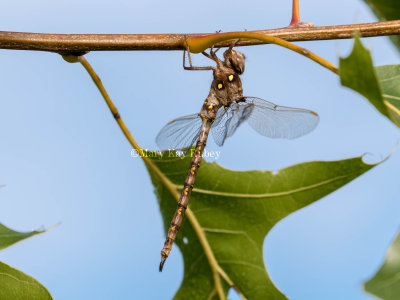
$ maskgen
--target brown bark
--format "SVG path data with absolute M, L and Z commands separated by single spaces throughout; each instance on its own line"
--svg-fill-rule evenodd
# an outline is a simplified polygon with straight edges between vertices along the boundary
M 14 32 L 0 31 L 0 49 L 29 50 L 48 51 L 64 53 L 70 53 L 81 54 L 90 51 L 110 51 L 133 50 L 184 50 L 183 44 L 186 36 L 207 35 L 212 33 L 204 34 L 54 34 Z M 357 24 L 315 27 L 301 28 L 296 28 L 288 27 L 276 29 L 253 31 L 255 32 L 269 35 L 281 38 L 288 41 L 302 41 L 319 40 L 342 39 L 351 38 L 356 30 L 363 37 L 367 37 L 393 35 L 400 35 L 400 20 L 391 21 Z M 236 46 L 253 45 L 264 43 L 258 40 L 244 40 L 238 42 Z M 223 46 L 229 46 L 229 40 L 220 45 Z

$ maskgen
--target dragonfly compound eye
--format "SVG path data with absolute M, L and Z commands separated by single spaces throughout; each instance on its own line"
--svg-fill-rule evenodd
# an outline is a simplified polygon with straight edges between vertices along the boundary
M 228 50 L 224 52 L 225 65 L 232 69 L 238 74 L 242 74 L 244 72 L 245 66 L 245 56 L 241 53 L 237 51 L 233 50 Z

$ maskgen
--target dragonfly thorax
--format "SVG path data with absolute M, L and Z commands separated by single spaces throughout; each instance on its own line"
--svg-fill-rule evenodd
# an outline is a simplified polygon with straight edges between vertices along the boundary
M 219 108 L 223 106 L 229 107 L 233 101 L 238 102 L 243 98 L 243 90 L 240 75 L 244 70 L 244 55 L 232 49 L 228 49 L 224 54 L 224 62 L 216 58 L 217 67 L 213 69 L 213 83 L 212 81 L 210 92 L 205 102 L 199 115 L 203 118 L 210 120 L 215 120 Z
M 242 83 L 239 74 L 235 70 L 231 68 L 221 64 L 214 71 L 214 78 L 211 87 L 210 94 L 215 94 L 216 99 L 217 98 L 221 105 L 227 106 L 234 101 L 240 100 L 243 96 L 243 92 Z

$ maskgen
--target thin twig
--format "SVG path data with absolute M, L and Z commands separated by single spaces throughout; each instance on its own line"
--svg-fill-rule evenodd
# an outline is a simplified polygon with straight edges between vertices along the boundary
M 186 36 L 212 35 L 211 33 L 187 34 L 53 34 L 0 31 L 0 49 L 31 50 L 48 51 L 62 53 L 71 53 L 82 54 L 89 51 L 134 50 L 185 50 L 184 42 Z M 301 41 L 320 40 L 341 39 L 352 38 L 355 31 L 359 32 L 361 37 L 368 37 L 400 34 L 400 20 L 389 21 L 359 24 L 341 25 L 316 27 L 300 28 L 287 27 L 283 28 L 266 30 L 248 31 L 278 37 L 287 41 Z M 239 42 L 236 46 L 243 46 L 261 44 L 266 44 L 259 40 L 247 40 Z M 225 47 L 229 46 L 229 42 L 225 42 L 217 46 Z
M 215 289 L 220 299 L 222 300 L 226 299 L 221 281 L 220 275 L 221 273 L 229 285 L 233 283 L 230 279 L 221 269 L 214 255 L 210 245 L 206 237 L 205 233 L 193 212 L 187 207 L 186 214 L 202 246 L 212 271 L 215 285 Z M 111 112 L 125 136 L 134 149 L 140 154 L 142 149 L 137 143 L 126 126 L 113 102 L 104 87 L 99 77 L 84 56 L 74 56 L 70 55 L 62 57 L 69 62 L 80 62 L 87 71 L 96 85 L 104 99 Z M 141 155 L 142 158 L 147 167 L 154 173 L 175 199 L 177 202 L 180 195 L 176 187 L 149 158 Z
M 231 287 L 235 290 L 242 300 L 246 300 L 247 299 L 237 287 L 233 282 L 228 276 L 223 269 L 218 266 L 219 269 L 218 270 L 219 273 L 225 280 L 229 285 Z
M 223 289 L 219 272 L 220 267 L 214 255 L 210 245 L 206 237 L 206 235 L 200 224 L 194 214 L 190 209 L 186 209 L 186 215 L 195 231 L 202 246 L 206 256 L 211 268 L 215 285 L 216 291 L 218 295 L 220 300 L 226 299 Z M 179 201 L 179 196 L 178 199 Z

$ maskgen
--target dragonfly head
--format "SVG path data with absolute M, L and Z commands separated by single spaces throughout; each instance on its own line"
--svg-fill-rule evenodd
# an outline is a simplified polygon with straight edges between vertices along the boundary
M 234 70 L 239 75 L 243 73 L 245 68 L 245 58 L 244 54 L 232 49 L 229 49 L 224 52 L 224 60 L 225 58 L 224 64 L 228 67 Z

